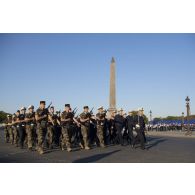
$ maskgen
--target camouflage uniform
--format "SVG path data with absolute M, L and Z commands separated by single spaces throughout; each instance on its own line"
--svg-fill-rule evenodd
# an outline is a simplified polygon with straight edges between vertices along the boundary
M 90 125 L 90 121 L 85 121 L 87 122 L 81 122 L 81 131 L 85 147 L 85 148 L 88 147 L 89 147 L 89 137 Z M 81 112 L 80 118 L 82 119 L 86 119 L 91 117 L 91 115 L 88 111 L 88 113 L 83 112 L 82 114 Z
M 47 134 L 46 138 L 48 146 L 51 148 L 52 148 L 52 144 L 54 143 L 54 137 L 56 132 L 57 124 L 57 120 L 58 116 L 55 114 L 49 113 L 49 114 L 51 117 L 54 123 L 54 126 L 50 120 L 48 123 L 47 130 Z
M 33 113 L 27 113 L 26 115 L 26 119 L 30 120 L 27 122 L 26 123 L 26 129 L 27 139 L 27 143 L 28 149 L 32 149 L 33 145 L 35 145 L 36 127 L 35 129 L 35 112 L 31 112 Z
M 13 142 L 13 131 L 12 126 L 10 126 L 8 127 L 9 135 L 10 142 L 13 146 L 14 143 Z
M 43 118 L 45 119 L 42 119 L 38 121 L 37 122 L 37 131 L 38 147 L 38 152 L 43 153 L 43 146 L 45 138 L 47 131 L 47 124 L 48 118 Z M 49 110 L 45 109 L 38 108 L 36 112 L 36 115 L 39 117 L 43 117 L 44 115 L 48 115 L 48 111 Z
M 11 123 L 12 122 L 11 118 L 8 118 L 6 121 L 6 125 L 4 129 L 4 134 L 5 142 L 8 143 L 10 141 L 9 130 L 10 127 L 9 127 L 8 123 Z
M 64 149 L 65 144 L 68 150 L 69 149 L 71 148 L 71 130 L 73 123 L 73 118 L 74 116 L 72 112 L 68 112 L 64 111 L 64 113 L 63 111 L 61 115 L 62 131 L 62 149 Z M 70 119 L 70 121 L 66 121 L 68 122 L 63 121 L 63 119 Z
M 106 116 L 105 113 L 98 113 L 96 114 L 97 120 L 97 136 L 99 140 L 101 146 L 104 147 L 105 145 L 104 140 L 104 136 L 105 122 L 106 121 L 105 116 Z
M 12 126 L 13 130 L 13 134 L 14 144 L 16 146 L 18 146 L 18 142 L 19 138 L 18 134 L 17 125 L 15 124 L 13 125 Z M 16 122 L 16 118 L 18 117 L 14 116 L 12 121 L 15 122 Z
M 4 138 L 6 143 L 10 142 L 9 141 L 9 135 L 8 126 L 5 126 L 4 131 Z

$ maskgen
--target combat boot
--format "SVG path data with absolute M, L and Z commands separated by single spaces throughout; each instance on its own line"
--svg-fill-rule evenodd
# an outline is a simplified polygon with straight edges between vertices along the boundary
M 40 148 L 38 152 L 39 152 L 40 155 L 44 154 L 44 152 L 42 148 Z
M 32 147 L 28 147 L 28 150 L 31 151 L 32 151 Z
M 70 152 L 73 150 L 71 148 L 67 148 L 67 151 Z
M 87 146 L 86 145 L 85 150 L 90 150 L 91 148 Z
M 79 146 L 82 148 L 80 149 L 84 149 L 84 148 L 83 144 L 80 143 Z
M 100 144 L 101 148 L 105 148 L 106 146 L 104 144 Z

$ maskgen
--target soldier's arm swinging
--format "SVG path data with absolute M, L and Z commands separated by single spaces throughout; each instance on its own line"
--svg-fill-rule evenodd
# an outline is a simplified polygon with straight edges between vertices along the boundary
M 53 120 L 51 116 L 49 115 L 48 114 L 48 118 L 50 122 L 54 125 L 55 125 Z
M 61 121 L 63 122 L 67 122 L 71 120 L 70 118 L 66 119 L 63 119 L 61 116 Z
M 43 115 L 45 116 L 39 117 L 36 113 L 35 117 L 36 121 L 43 120 L 41 119 L 47 118 L 47 115 Z
M 77 125 L 78 126 L 80 126 L 80 124 L 74 117 L 73 119 L 74 121 Z
M 85 122 L 91 120 L 88 118 L 84 119 L 80 118 L 81 122 Z

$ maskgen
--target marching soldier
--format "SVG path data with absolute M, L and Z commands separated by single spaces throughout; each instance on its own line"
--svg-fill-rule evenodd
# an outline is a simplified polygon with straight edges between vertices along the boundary
M 33 145 L 35 145 L 36 130 L 35 127 L 36 122 L 35 121 L 35 116 L 34 107 L 35 106 L 31 105 L 28 107 L 28 111 L 29 111 L 26 115 L 25 117 L 26 125 L 27 142 L 28 149 L 31 150 L 32 150 Z
M 65 104 L 65 110 L 62 112 L 61 117 L 62 133 L 62 149 L 63 151 L 65 146 L 67 147 L 67 151 L 70 152 L 72 151 L 71 144 L 71 138 L 72 134 L 71 130 L 72 132 L 73 121 L 77 123 L 78 123 L 74 117 L 74 115 L 71 110 L 70 105 L 71 104 Z
M 61 124 L 60 123 L 58 120 L 58 118 L 57 114 L 55 114 L 54 110 L 54 106 L 52 106 L 51 108 L 50 106 L 50 111 L 48 115 L 48 119 L 47 134 L 46 138 L 47 140 L 47 144 L 50 150 L 51 148 L 52 150 L 53 146 L 54 140 L 57 135 L 56 136 L 57 127 L 57 123 Z
M 40 105 L 35 114 L 35 118 L 37 123 L 37 133 L 38 143 L 37 152 L 38 150 L 39 154 L 43 154 L 44 153 L 43 146 L 45 138 L 47 131 L 48 114 L 48 110 L 49 109 L 45 108 L 45 103 L 46 105 L 45 101 L 40 101 Z
M 119 144 L 121 144 L 123 147 L 124 143 L 123 137 L 122 133 L 125 126 L 125 118 L 123 116 L 123 111 L 122 107 L 119 111 L 118 109 L 118 114 L 116 115 L 114 119 L 115 123 L 115 125 L 117 133 L 117 137 Z
M 19 135 L 19 145 L 22 150 L 24 147 L 24 143 L 26 134 L 25 127 L 25 114 L 26 108 L 24 107 L 23 106 L 20 110 L 20 114 L 18 115 L 16 120 L 17 124 L 17 127 Z
M 106 120 L 106 115 L 104 111 L 103 107 L 99 107 L 101 108 L 98 108 L 98 113 L 96 114 L 97 128 L 97 137 L 100 143 L 101 148 L 102 147 L 105 147 L 105 143 L 104 139 L 105 131 L 104 133 Z
M 82 138 L 83 136 L 85 150 L 89 150 L 90 149 L 89 144 L 89 137 L 90 125 L 91 113 L 89 112 L 89 108 L 88 106 L 84 106 L 83 109 L 84 109 L 83 113 L 80 114 L 81 130 Z
M 14 144 L 17 148 L 18 147 L 18 143 L 19 135 L 16 122 L 17 118 L 17 116 L 14 112 L 12 119 L 12 123 L 13 133 Z
M 61 140 L 61 111 L 56 111 L 57 120 L 58 122 L 55 130 L 54 141 L 54 142 L 57 147 L 60 146 Z
M 8 127 L 9 137 L 9 141 L 11 144 L 12 146 L 14 143 L 14 138 L 13 134 L 12 121 L 12 117 L 13 116 L 9 115 L 9 120 Z
M 135 124 L 137 135 L 134 140 L 133 144 L 133 148 L 137 142 L 140 142 L 141 146 L 141 149 L 144 150 L 145 148 L 144 133 L 143 133 L 145 128 L 145 124 L 143 114 L 143 112 L 140 108 L 138 112 L 138 113 L 135 117 Z
M 143 115 L 144 117 L 144 109 L 143 108 L 139 111 L 141 112 L 141 116 L 143 121 L 143 130 L 142 132 L 143 134 L 145 144 L 147 142 L 145 134 L 145 123 Z
M 12 139 L 10 136 L 11 135 L 12 136 L 10 132 L 11 125 L 12 121 L 12 116 L 11 115 L 7 115 L 6 124 L 4 130 L 4 135 L 5 141 L 7 144 L 10 140 L 11 143 Z
M 114 111 L 110 113 L 110 116 L 108 120 L 108 126 L 110 137 L 110 143 L 112 144 L 116 144 L 116 135 L 115 120 L 114 119 L 117 112 L 115 111 Z
M 127 125 L 129 138 L 131 146 L 133 147 L 134 140 L 133 131 L 134 126 L 135 128 L 135 123 L 133 115 L 133 112 L 131 111 L 129 111 L 129 115 L 126 117 L 126 121 Z

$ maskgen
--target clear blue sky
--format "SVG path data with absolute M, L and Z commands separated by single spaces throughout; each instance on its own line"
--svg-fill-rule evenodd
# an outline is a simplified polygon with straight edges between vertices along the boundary
M 55 106 L 59 109 L 63 109 L 64 103 L 69 103 L 74 107 L 78 106 L 81 109 L 85 105 L 94 106 L 96 109 L 100 104 L 108 108 L 109 86 L 109 72 L 111 57 L 115 57 L 117 68 L 117 107 L 122 107 L 126 110 L 136 109 L 139 107 L 144 107 L 147 115 L 151 108 L 154 116 L 178 115 L 185 110 L 185 98 L 188 94 L 191 99 L 191 111 L 195 114 L 195 34 L 0 34 L 0 85 L 1 89 L 0 102 L 0 109 L 12 113 L 22 106 L 27 106 L 32 103 L 37 107 L 40 100 L 52 101 Z

